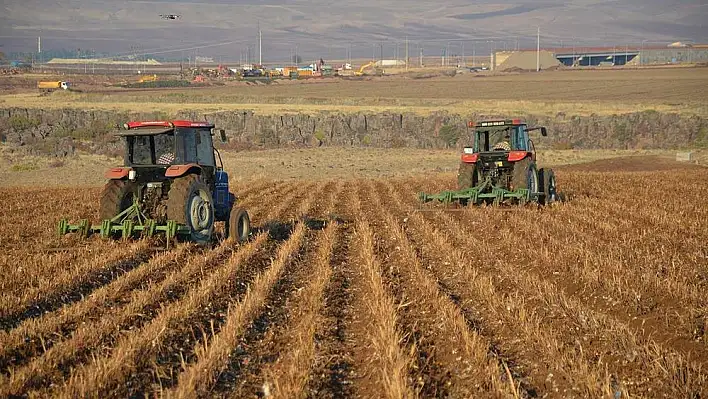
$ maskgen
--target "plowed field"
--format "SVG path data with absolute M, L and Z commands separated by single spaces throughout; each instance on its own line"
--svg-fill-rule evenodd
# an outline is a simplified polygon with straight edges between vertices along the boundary
M 644 397 L 705 398 L 708 392 L 708 169 L 617 160 L 557 169 L 558 182 L 570 201 L 550 207 L 485 207 L 453 210 L 417 204 L 418 191 L 436 191 L 453 186 L 453 175 L 443 173 L 437 178 L 244 182 L 235 187 L 257 230 L 246 244 L 220 240 L 207 249 L 183 242 L 166 252 L 158 242 L 55 238 L 54 225 L 60 217 L 97 219 L 99 187 L 84 190 L 15 188 L 0 191 L 0 367 L 0 396 L 135 397 L 159 395 L 178 397 L 458 397 Z

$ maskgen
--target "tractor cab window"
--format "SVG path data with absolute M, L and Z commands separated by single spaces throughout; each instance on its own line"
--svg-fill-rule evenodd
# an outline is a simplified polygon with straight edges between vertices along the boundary
M 514 137 L 512 127 L 507 127 L 509 128 L 484 130 L 478 130 L 476 135 L 475 150 L 476 152 L 499 151 L 510 151 L 515 143 L 513 139 Z
M 168 165 L 173 163 L 175 159 L 174 148 L 174 136 L 171 134 L 162 134 L 158 135 L 139 135 L 127 137 L 129 152 L 129 163 L 136 165 L 146 165 L 163 164 Z
M 130 153 L 130 164 L 152 164 L 152 158 L 150 142 L 150 136 L 133 136 L 127 138 L 129 143 Z
M 154 136 L 155 154 L 157 164 L 168 165 L 175 163 L 174 138 L 174 134 L 163 134 Z
M 178 150 L 180 159 L 185 163 L 196 163 L 200 165 L 211 166 L 215 166 L 215 162 L 211 138 L 211 133 L 210 129 L 198 128 L 179 128 L 177 134 L 181 139 L 182 144 Z
M 525 125 L 518 125 L 516 126 L 508 126 L 484 130 L 480 129 L 476 132 L 475 152 L 528 150 L 528 134 L 525 129 Z

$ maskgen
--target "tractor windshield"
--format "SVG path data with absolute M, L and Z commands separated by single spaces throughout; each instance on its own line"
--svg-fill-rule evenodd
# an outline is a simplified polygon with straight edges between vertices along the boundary
M 129 163 L 137 165 L 149 165 L 160 164 L 167 165 L 172 164 L 175 160 L 174 147 L 174 136 L 171 132 L 167 134 L 151 135 L 139 135 L 127 137 L 129 152 Z
M 176 133 L 179 138 L 178 153 L 178 158 L 185 163 L 196 163 L 205 166 L 215 166 L 214 152 L 210 129 L 200 128 L 179 128 Z
M 524 137 L 524 126 L 507 126 L 505 127 L 497 127 L 490 129 L 479 129 L 476 131 L 475 152 L 501 151 L 524 150 L 526 147 Z

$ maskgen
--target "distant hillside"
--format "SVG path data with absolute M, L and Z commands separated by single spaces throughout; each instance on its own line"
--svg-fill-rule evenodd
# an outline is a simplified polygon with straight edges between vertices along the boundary
M 141 1 L 78 0 L 8 1 L 0 10 L 0 48 L 4 52 L 36 50 L 36 37 L 41 34 L 44 48 L 78 48 L 127 53 L 174 51 L 166 54 L 172 57 L 202 55 L 234 60 L 257 57 L 257 27 L 259 22 L 263 32 L 263 51 L 266 59 L 287 60 L 296 50 L 304 59 L 327 58 L 344 58 L 350 50 L 353 57 L 395 56 L 398 41 L 398 57 L 403 57 L 403 43 L 407 35 L 411 43 L 411 55 L 417 55 L 420 42 L 427 55 L 440 55 L 450 39 L 449 54 L 460 54 L 463 48 L 453 39 L 468 39 L 466 52 L 471 54 L 472 40 L 478 40 L 474 49 L 486 54 L 491 47 L 500 48 L 528 47 L 534 45 L 537 24 L 541 26 L 543 44 L 550 46 L 635 44 L 655 45 L 676 41 L 708 41 L 708 31 L 704 22 L 708 17 L 708 6 L 703 2 L 644 0 L 609 1 L 578 0 L 558 1 L 540 1 L 522 0 L 508 5 L 489 0 L 474 1 L 450 0 L 443 3 L 402 0 L 385 2 L 365 0 L 354 2 L 318 0 L 303 0 L 248 2 L 241 0 L 163 0 Z M 174 20 L 162 20 L 159 14 L 179 14 L 181 18 Z

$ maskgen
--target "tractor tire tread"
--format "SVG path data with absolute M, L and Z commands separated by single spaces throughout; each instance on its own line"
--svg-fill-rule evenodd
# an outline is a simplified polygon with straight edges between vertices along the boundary
M 476 170 L 476 165 L 462 162 L 459 167 L 458 174 L 458 190 L 463 190 L 468 189 L 477 185 L 478 183 L 475 178 Z
M 515 163 L 512 176 L 512 185 L 515 190 L 520 188 L 527 189 L 528 187 L 528 182 L 527 178 L 528 170 L 531 166 L 532 162 L 531 158 L 527 158 L 522 160 Z
M 133 188 L 133 184 L 124 180 L 109 180 L 104 186 L 101 193 L 99 216 L 100 220 L 111 219 L 124 210 L 121 206 L 122 201 L 128 191 L 129 193 Z
M 167 220 L 174 220 L 180 224 L 187 224 L 186 206 L 188 198 L 191 192 L 190 188 L 193 184 L 202 182 L 202 179 L 197 175 L 192 174 L 175 179 L 171 182 L 167 202 Z

